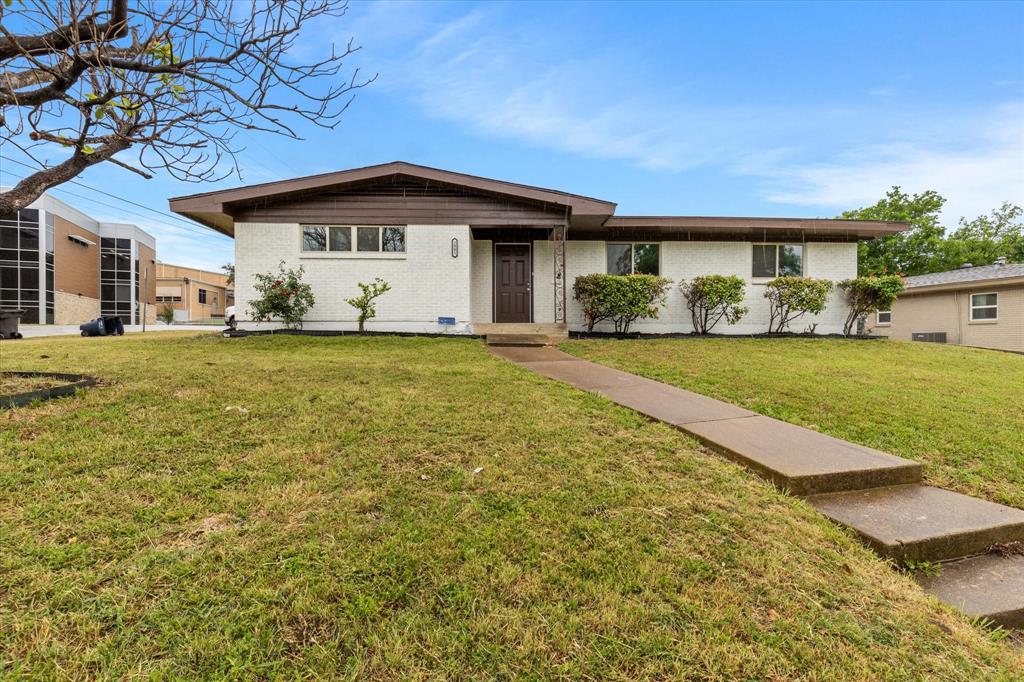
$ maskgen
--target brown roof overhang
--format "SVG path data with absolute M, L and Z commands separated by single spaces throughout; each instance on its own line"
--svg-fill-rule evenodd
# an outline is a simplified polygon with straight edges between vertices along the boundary
M 767 239 L 777 235 L 801 235 L 807 237 L 859 239 L 868 239 L 894 234 L 908 230 L 910 224 L 901 222 L 836 219 L 804 218 L 703 217 L 694 216 L 611 216 L 603 225 L 611 233 L 626 234 L 634 232 L 656 235 L 719 236 L 762 238 Z
M 390 163 L 305 177 L 179 197 L 169 199 L 170 209 L 230 236 L 234 234 L 233 205 L 270 198 L 281 198 L 314 190 L 370 180 L 395 175 L 403 175 L 526 200 L 566 206 L 574 216 L 596 223 L 613 214 L 617 204 L 599 199 L 553 190 L 396 161 Z

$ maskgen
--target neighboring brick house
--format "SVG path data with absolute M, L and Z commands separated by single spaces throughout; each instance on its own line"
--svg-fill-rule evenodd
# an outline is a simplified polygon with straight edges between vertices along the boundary
M 344 300 L 358 293 L 357 284 L 381 276 L 393 289 L 377 301 L 377 317 L 366 327 L 372 330 L 471 333 L 494 323 L 556 323 L 578 329 L 583 325 L 582 312 L 570 293 L 575 276 L 597 272 L 660 274 L 677 282 L 702 274 L 736 274 L 746 279 L 749 314 L 736 326 L 721 325 L 715 332 L 747 334 L 767 331 L 768 309 L 762 286 L 778 274 L 792 273 L 839 281 L 857 274 L 857 241 L 904 231 L 907 224 L 878 221 L 770 218 L 615 216 L 612 202 L 562 192 L 398 162 L 376 166 L 171 199 L 171 209 L 235 238 L 237 317 L 243 323 L 251 317 L 247 305 L 255 296 L 253 275 L 276 270 L 280 260 L 290 267 L 303 266 L 317 300 L 303 326 L 312 329 L 354 329 L 356 313 Z M 634 324 L 634 330 L 645 332 L 690 332 L 690 318 L 679 290 L 673 286 L 661 318 Z M 815 325 L 818 333 L 841 332 L 847 309 L 840 295 L 834 293 L 825 313 L 800 319 L 794 332 Z
M 869 318 L 869 333 L 901 340 L 924 340 L 1013 351 L 1024 352 L 1024 264 L 1007 264 L 1001 260 L 995 264 L 984 266 L 964 266 L 956 270 L 906 277 L 906 288 L 889 311 L 880 311 Z
M 225 274 L 216 272 L 157 262 L 156 267 L 156 278 L 157 282 L 156 297 L 158 307 L 169 306 L 175 311 L 174 316 L 175 321 L 201 321 L 224 317 L 226 307 L 234 306 L 234 292 Z
M 99 316 L 119 316 L 125 324 L 140 324 L 144 307 L 148 321 L 155 322 L 155 280 L 153 271 L 156 255 L 154 237 L 134 225 L 100 222 L 47 193 L 25 208 L 12 215 L 0 216 L 0 309 L 23 309 L 22 324 L 76 325 Z

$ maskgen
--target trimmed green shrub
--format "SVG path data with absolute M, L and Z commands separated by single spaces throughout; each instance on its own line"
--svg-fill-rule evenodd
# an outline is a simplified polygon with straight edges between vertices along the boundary
M 687 303 L 695 333 L 708 334 L 724 318 L 729 325 L 736 324 L 750 309 L 739 305 L 744 299 L 745 283 L 743 279 L 734 275 L 707 275 L 695 277 L 691 282 L 682 281 L 679 287 Z
M 881 275 L 860 277 L 840 282 L 839 287 L 843 290 L 846 301 L 849 307 L 849 312 L 844 325 L 844 335 L 850 336 L 857 319 L 869 313 L 882 309 L 889 309 L 905 287 L 903 278 L 897 275 Z
M 345 302 L 359 310 L 358 323 L 358 330 L 361 334 L 364 330 L 364 324 L 366 320 L 375 317 L 376 313 L 374 300 L 391 289 L 390 284 L 380 278 L 375 278 L 373 282 L 366 284 L 361 282 L 357 285 L 362 290 L 362 295 L 348 299 Z
M 288 328 L 301 329 L 302 319 L 316 301 L 309 285 L 301 281 L 304 271 L 302 265 L 297 269 L 285 269 L 285 263 L 281 260 L 278 273 L 259 273 L 254 276 L 256 290 L 261 297 L 250 302 L 250 309 L 253 321 L 268 321 L 278 317 Z
M 605 283 L 605 279 L 612 276 L 599 273 L 577 276 L 573 285 L 573 298 L 581 304 L 588 332 L 592 332 L 597 324 L 610 318 L 612 307 L 610 302 L 611 290 Z
M 652 275 L 613 275 L 597 273 L 576 277 L 573 286 L 573 296 L 582 306 L 587 325 L 587 331 L 591 332 L 596 324 L 605 320 L 612 320 L 616 333 L 627 333 L 631 324 L 638 319 L 659 317 L 659 307 L 665 304 L 667 288 L 672 284 L 669 279 Z
M 769 301 L 770 309 L 769 333 L 779 333 L 785 331 L 791 322 L 807 313 L 820 314 L 826 307 L 828 295 L 833 287 L 833 283 L 829 280 L 797 276 L 784 276 L 773 279 L 765 285 L 764 297 Z

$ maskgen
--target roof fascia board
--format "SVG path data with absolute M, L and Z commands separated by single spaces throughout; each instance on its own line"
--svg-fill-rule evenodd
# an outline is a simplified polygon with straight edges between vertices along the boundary
M 312 190 L 333 185 L 354 183 L 398 174 L 450 184 L 455 184 L 479 190 L 542 202 L 572 206 L 574 213 L 608 215 L 614 212 L 615 203 L 594 198 L 525 185 L 400 162 L 336 172 L 201 194 L 170 198 L 171 209 L 175 211 L 223 212 L 225 204 Z

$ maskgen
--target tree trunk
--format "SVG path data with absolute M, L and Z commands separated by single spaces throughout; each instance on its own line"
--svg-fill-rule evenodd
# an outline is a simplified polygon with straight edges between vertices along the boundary
M 27 206 L 39 198 L 46 190 L 66 182 L 74 178 L 87 168 L 108 159 L 117 153 L 131 147 L 130 142 L 118 141 L 103 146 L 92 154 L 76 154 L 59 164 L 36 172 L 23 179 L 10 190 L 0 193 L 0 215 L 9 215 Z

